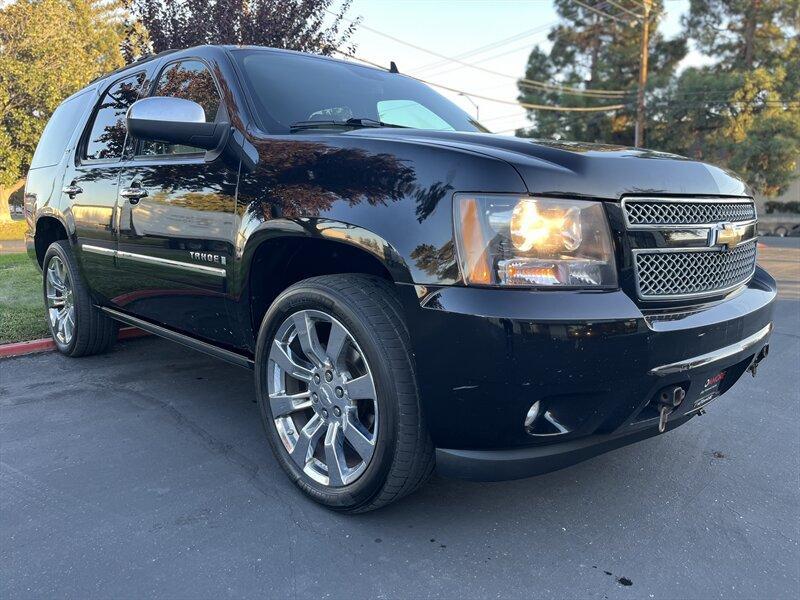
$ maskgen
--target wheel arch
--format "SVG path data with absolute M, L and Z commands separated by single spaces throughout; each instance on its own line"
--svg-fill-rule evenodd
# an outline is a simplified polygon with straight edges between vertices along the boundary
M 40 268 L 42 267 L 45 254 L 48 248 L 54 241 L 61 240 L 69 240 L 69 236 L 67 227 L 61 218 L 55 212 L 48 212 L 37 217 L 35 227 L 33 239 L 34 243 L 35 256 Z
M 324 219 L 305 219 L 301 222 L 277 219 L 266 222 L 249 236 L 241 256 L 239 268 L 239 297 L 249 308 L 249 322 L 255 336 L 265 313 L 276 297 L 284 290 L 296 282 L 313 276 L 349 273 L 358 273 L 374 275 L 395 283 L 412 283 L 411 274 L 404 260 L 393 246 L 383 238 L 364 228 L 341 222 Z

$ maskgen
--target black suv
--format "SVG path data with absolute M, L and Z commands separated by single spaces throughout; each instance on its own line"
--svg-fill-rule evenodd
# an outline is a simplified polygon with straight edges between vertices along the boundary
M 355 512 L 376 508 L 415 490 L 436 467 L 444 474 L 487 480 L 524 477 L 561 467 L 683 424 L 766 357 L 776 290 L 774 279 L 756 265 L 756 212 L 749 190 L 735 175 L 712 166 L 649 150 L 495 136 L 429 87 L 405 75 L 322 57 L 256 47 L 199 47 L 149 57 L 96 81 L 59 105 L 47 126 L 31 164 L 25 196 L 29 252 L 41 267 L 50 328 L 61 353 L 78 357 L 110 349 L 120 321 L 254 370 L 262 419 L 277 460 L 305 494 L 333 509 Z

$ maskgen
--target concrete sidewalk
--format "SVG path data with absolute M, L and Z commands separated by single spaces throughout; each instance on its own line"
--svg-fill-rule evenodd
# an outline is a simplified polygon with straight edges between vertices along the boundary
M 0 254 L 9 254 L 25 252 L 26 250 L 25 242 L 22 240 L 0 240 Z

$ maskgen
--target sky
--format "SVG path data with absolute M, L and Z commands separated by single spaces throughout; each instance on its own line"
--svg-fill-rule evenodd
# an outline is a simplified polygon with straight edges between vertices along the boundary
M 504 104 L 476 98 L 471 99 L 442 89 L 436 89 L 473 116 L 479 112 L 481 122 L 494 132 L 509 132 L 528 123 L 524 110 L 513 105 L 518 93 L 514 78 L 522 76 L 531 48 L 538 44 L 548 48 L 547 34 L 557 18 L 552 0 L 354 0 L 347 14 L 349 18 L 362 17 L 362 25 L 352 38 L 357 47 L 356 56 L 386 66 L 393 60 L 402 72 L 469 93 L 500 99 L 513 104 Z M 688 9 L 690 0 L 665 0 L 666 14 L 659 29 L 668 39 L 680 35 L 680 18 Z M 519 34 L 522 36 L 499 46 L 462 59 L 476 65 L 514 77 L 498 76 L 454 63 L 444 63 L 436 54 L 451 58 Z M 701 64 L 707 60 L 696 52 L 690 52 L 681 67 Z M 414 48 L 374 32 L 370 28 L 433 53 Z M 615 0 L 617 4 L 633 7 L 635 0 Z M 583 0 L 585 4 L 598 5 L 597 0 Z M 619 9 L 609 6 L 608 12 L 619 13 Z

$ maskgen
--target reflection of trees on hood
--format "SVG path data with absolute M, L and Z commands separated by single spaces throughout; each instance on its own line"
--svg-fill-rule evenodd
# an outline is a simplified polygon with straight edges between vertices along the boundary
M 260 145 L 260 161 L 254 172 L 247 177 L 240 190 L 240 202 L 248 205 L 248 210 L 286 218 L 313 216 L 330 209 L 336 200 L 345 200 L 351 207 L 365 201 L 370 205 L 384 205 L 401 199 L 414 189 L 415 171 L 391 154 L 372 154 L 360 148 L 333 148 L 321 143 L 296 141 L 284 142 L 272 140 Z M 261 204 L 267 204 L 272 210 L 267 209 Z
M 415 262 L 417 268 L 423 271 L 432 277 L 442 280 L 456 281 L 460 278 L 455 256 L 455 246 L 452 240 L 447 242 L 439 248 L 429 244 L 421 244 L 414 249 L 410 256 Z
M 427 189 L 420 189 L 415 194 L 417 203 L 416 210 L 417 220 L 420 224 L 433 212 L 440 201 L 453 189 L 452 185 L 441 182 L 436 182 Z

